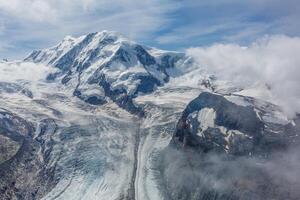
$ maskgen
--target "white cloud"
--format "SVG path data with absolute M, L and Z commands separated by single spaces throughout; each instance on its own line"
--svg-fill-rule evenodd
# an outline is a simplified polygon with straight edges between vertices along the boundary
M 16 82 L 20 80 L 25 81 L 36 82 L 40 80 L 45 80 L 46 77 L 49 73 L 54 72 L 54 69 L 43 65 L 31 63 L 21 62 L 12 63 L 2 62 L 0 60 L 0 81 L 9 82 Z
M 50 4 L 50 1 L 36 0 L 10 0 L 8 1 L 0 1 L 0 11 L 4 12 L 11 16 L 17 17 L 17 18 L 25 20 L 40 21 L 47 21 L 47 22 L 55 20 L 57 13 L 56 9 Z
M 126 0 L 102 0 L 98 1 L 92 0 L 13 0 L 9 1 L 0 1 L 0 10 L 6 15 L 3 16 L 18 21 L 22 20 L 24 27 L 29 27 L 31 22 L 41 22 L 45 24 L 34 24 L 37 26 L 47 25 L 48 22 L 61 30 L 68 30 L 71 32 L 83 32 L 86 27 L 98 26 L 96 30 L 109 29 L 114 28 L 126 33 L 130 33 L 133 32 L 137 34 L 142 32 L 154 31 L 168 21 L 167 17 L 165 15 L 170 11 L 176 9 L 176 5 L 169 0 L 160 1 L 156 0 L 150 1 Z M 85 30 L 85 32 L 90 32 L 90 30 Z
M 8 49 L 7 52 L 15 55 L 24 54 L 24 51 L 30 52 L 35 48 L 43 48 L 56 43 L 62 39 L 66 35 L 72 35 L 77 36 L 97 31 L 108 30 L 112 30 L 120 32 L 136 40 L 151 39 L 154 33 L 164 27 L 172 20 L 167 14 L 177 9 L 178 4 L 170 0 L 165 0 L 161 1 L 155 0 L 147 0 L 143 1 L 137 0 L 12 0 L 8 1 L 0 0 L 0 21 L 3 21 L 4 30 L 0 36 L 0 41 L 6 40 L 6 44 L 14 47 L 14 49 Z
M 196 1 L 192 0 L 185 0 L 179 11 L 182 15 L 179 15 L 179 23 L 173 24 L 170 30 L 161 35 L 158 36 L 156 40 L 159 44 L 166 45 L 164 44 L 185 46 L 190 45 L 205 45 L 220 41 L 233 42 L 248 44 L 254 40 L 266 34 L 286 34 L 295 36 L 300 34 L 299 24 L 300 10 L 300 5 L 298 0 L 288 0 L 284 1 L 278 0 L 255 0 L 247 1 L 225 0 Z
M 300 51 L 300 38 L 296 37 L 278 36 L 274 36 L 261 39 L 247 47 L 234 44 L 217 44 L 204 48 L 191 48 L 187 50 L 188 55 L 192 56 L 200 66 L 209 72 L 215 74 L 220 78 L 226 80 L 231 81 L 240 86 L 247 87 L 259 82 L 268 84 L 271 88 L 271 92 L 277 104 L 281 105 L 287 113 L 291 116 L 300 111 L 300 56 L 298 55 Z

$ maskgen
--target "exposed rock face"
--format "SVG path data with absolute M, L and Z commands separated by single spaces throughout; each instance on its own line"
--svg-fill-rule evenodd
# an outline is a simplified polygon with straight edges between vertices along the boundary
M 0 135 L 0 153 L 1 151 L 0 158 L 0 164 L 8 160 L 16 154 L 20 146 L 17 142 L 14 141 L 9 138 L 2 135 Z
M 0 143 L 1 149 L 5 148 L 5 152 L 1 151 L 1 157 L 9 155 L 7 158 L 0 163 L 0 199 L 6 200 L 17 199 L 22 199 L 26 200 L 39 199 L 49 192 L 55 183 L 53 167 L 47 167 L 47 152 L 45 151 L 39 152 L 39 148 L 44 149 L 49 144 L 45 141 L 38 141 L 33 138 L 33 135 L 35 131 L 33 124 L 10 112 L 5 110 L 0 110 L 0 137 L 5 139 L 0 141 L 1 142 L 5 142 L 5 144 Z M 51 132 L 47 132 L 47 137 L 51 137 Z M 45 129 L 39 133 L 41 134 L 47 130 Z
M 33 82 L 32 77 L 21 79 L 9 79 L 0 83 L 0 199 L 33 200 L 37 199 L 50 200 L 92 200 L 96 199 L 121 200 L 156 200 L 160 199 L 173 200 L 298 200 L 300 196 L 300 161 L 299 146 L 300 114 L 293 119 L 287 118 L 279 107 L 269 102 L 246 96 L 248 92 L 239 93 L 245 89 L 217 79 L 212 75 L 204 73 L 200 67 L 195 67 L 193 60 L 181 53 L 164 51 L 143 46 L 128 40 L 117 33 L 104 31 L 100 33 L 92 33 L 78 38 L 68 37 L 53 48 L 35 51 L 25 60 L 30 65 L 47 68 Z M 9 62 L 0 67 L 0 74 L 13 69 L 20 74 L 19 67 L 11 67 L 15 62 Z M 191 83 L 188 78 L 196 78 L 197 84 Z M 187 80 L 187 84 L 180 83 Z
M 219 199 L 257 199 L 261 200 L 266 199 L 297 199 L 299 193 L 296 189 L 300 184 L 290 181 L 275 172 L 280 170 L 284 171 L 285 162 L 282 157 L 286 152 L 293 151 L 299 143 L 299 139 L 298 134 L 300 130 L 298 122 L 299 116 L 292 122 L 276 123 L 275 117 L 272 113 L 277 108 L 270 104 L 260 104 L 253 99 L 241 96 L 235 97 L 248 103 L 245 105 L 239 105 L 228 100 L 226 96 L 206 92 L 202 92 L 197 98 L 190 102 L 184 111 L 179 121 L 172 141 L 168 149 L 165 150 L 162 163 L 162 173 L 164 176 L 164 186 L 168 192 L 169 198 L 174 199 L 198 199 L 202 200 Z M 275 118 L 271 122 L 267 116 Z M 296 158 L 292 159 L 300 160 L 296 153 Z M 295 162 L 291 160 L 288 162 Z
M 211 150 L 216 150 L 235 155 L 266 155 L 274 150 L 279 150 L 287 147 L 298 140 L 297 134 L 298 128 L 289 123 L 283 125 L 263 120 L 265 116 L 270 115 L 272 104 L 269 109 L 255 104 L 254 99 L 241 96 L 237 97 L 249 103 L 249 105 L 245 106 L 238 105 L 228 100 L 224 97 L 220 95 L 206 92 L 202 92 L 197 98 L 190 102 L 183 112 L 182 116 L 177 125 L 177 130 L 174 139 L 179 142 L 183 143 L 184 146 L 191 146 L 200 151 L 207 152 Z
M 178 61 L 186 59 L 184 54 L 175 52 L 159 51 L 135 43 L 114 32 L 105 32 L 93 33 L 77 38 L 68 37 L 55 47 L 43 50 L 35 51 L 24 60 L 39 63 L 44 63 L 59 68 L 58 72 L 49 75 L 48 80 L 52 80 L 59 79 L 63 84 L 71 86 L 74 91 L 74 95 L 88 103 L 95 105 L 103 105 L 110 99 L 115 102 L 121 107 L 132 113 L 143 115 L 143 112 L 131 102 L 139 93 L 148 93 L 154 91 L 157 86 L 161 86 L 169 80 L 169 75 L 167 70 L 172 70 Z

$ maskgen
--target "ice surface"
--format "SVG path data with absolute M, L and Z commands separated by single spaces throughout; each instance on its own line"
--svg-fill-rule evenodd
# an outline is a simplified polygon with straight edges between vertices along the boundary
M 142 59 L 138 58 L 137 44 L 128 40 L 117 33 L 105 31 L 76 38 L 69 36 L 57 45 L 51 48 L 34 52 L 23 62 L 5 63 L 0 61 L 0 80 L 13 83 L 17 83 L 33 92 L 33 98 L 29 98 L 19 93 L 3 93 L 0 97 L 0 106 L 6 108 L 31 122 L 35 125 L 34 140 L 41 132 L 41 120 L 52 119 L 58 125 L 52 136 L 48 135 L 43 138 L 47 141 L 52 141 L 52 150 L 48 145 L 49 155 L 49 162 L 45 167 L 55 167 L 55 185 L 42 199 L 46 200 L 59 199 L 85 200 L 96 199 L 116 199 L 154 200 L 163 198 L 161 171 L 158 166 L 159 159 L 163 150 L 169 145 L 175 131 L 176 125 L 188 103 L 194 99 L 203 91 L 222 93 L 228 101 L 241 106 L 257 106 L 256 112 L 265 122 L 283 124 L 291 122 L 277 107 L 263 100 L 272 100 L 267 87 L 260 85 L 243 88 L 233 85 L 229 82 L 218 80 L 198 66 L 194 66 L 191 59 L 186 57 L 182 53 L 165 51 L 147 47 L 143 47 L 146 52 L 142 55 Z M 103 75 L 111 90 L 126 90 L 126 94 L 134 96 L 141 81 L 138 77 L 146 76 L 155 78 L 161 85 L 156 85 L 153 92 L 147 94 L 140 92 L 134 100 L 135 105 L 142 107 L 145 113 L 144 118 L 139 118 L 122 109 L 107 96 L 104 88 L 100 81 Z M 211 127 L 219 129 L 228 141 L 232 135 L 239 135 L 248 136 L 237 130 L 231 130 L 215 124 L 216 112 L 209 108 L 205 108 L 193 113 L 189 116 L 199 122 L 199 128 L 196 134 L 202 137 L 202 132 Z M 100 97 L 107 100 L 106 104 L 99 106 L 90 105 L 74 96 L 74 89 L 79 90 L 85 99 L 92 96 Z M 55 65 L 64 57 L 75 47 L 79 49 L 75 52 L 76 56 L 68 58 L 71 62 L 66 64 L 66 71 Z M 50 81 L 46 81 L 47 74 L 60 72 L 57 79 Z M 64 84 L 60 83 L 65 76 L 71 79 Z M 43 161 L 42 149 L 38 149 L 40 160 Z M 261 111 L 268 111 L 264 116 Z M 83 43 L 87 38 L 89 42 Z

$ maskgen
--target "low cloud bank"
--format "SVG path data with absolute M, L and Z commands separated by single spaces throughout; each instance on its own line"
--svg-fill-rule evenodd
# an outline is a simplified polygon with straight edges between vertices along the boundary
M 168 188 L 173 199 L 178 199 L 178 197 L 185 197 L 181 199 L 203 199 L 205 196 L 208 199 L 257 199 L 257 200 L 272 199 L 276 200 L 285 199 L 294 200 L 299 199 L 300 193 L 298 189 L 300 186 L 300 171 L 299 173 L 300 161 L 299 148 L 293 148 L 283 152 L 274 153 L 269 159 L 264 159 L 253 157 L 238 156 L 230 159 L 222 154 L 216 154 L 212 153 L 200 154 L 188 150 L 182 151 L 171 147 L 167 150 L 163 162 L 163 172 L 166 188 Z
M 282 107 L 286 113 L 291 117 L 300 112 L 300 58 L 299 54 L 300 50 L 300 37 L 276 36 L 272 36 L 263 38 L 253 43 L 247 47 L 240 46 L 235 44 L 217 44 L 207 47 L 191 48 L 187 50 L 187 54 L 192 57 L 200 68 L 205 70 L 210 73 L 215 74 L 218 78 L 232 82 L 236 85 L 246 88 L 258 83 L 267 84 L 270 88 L 272 96 L 276 103 Z
M 16 62 L 12 63 L 6 62 L 0 62 L 0 81 L 3 82 L 12 82 L 25 81 L 36 82 L 40 80 L 45 80 L 46 76 L 50 73 L 54 71 L 54 69 L 46 66 L 44 65 L 26 62 Z

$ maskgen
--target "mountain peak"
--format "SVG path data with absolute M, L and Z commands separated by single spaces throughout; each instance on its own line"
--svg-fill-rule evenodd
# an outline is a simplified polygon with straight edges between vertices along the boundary
M 132 99 L 136 97 L 139 93 L 145 93 L 152 92 L 157 87 L 169 81 L 169 73 L 175 66 L 178 61 L 185 58 L 185 54 L 159 50 L 141 45 L 128 39 L 118 32 L 105 30 L 105 31 L 91 33 L 75 38 L 71 36 L 67 36 L 57 45 L 47 49 L 35 51 L 24 60 L 38 63 L 42 63 L 58 68 L 58 73 L 48 75 L 48 80 L 57 80 L 66 85 L 75 86 L 74 91 L 74 95 L 92 104 L 101 104 L 105 103 L 108 97 L 122 107 L 132 112 L 138 112 L 138 109 L 133 106 Z
M 66 36 L 63 40 L 56 45 L 52 47 L 40 50 L 35 50 L 28 56 L 23 60 L 38 63 L 51 64 L 60 59 L 64 55 L 71 50 L 75 48 L 78 49 L 75 51 L 80 51 L 81 48 L 87 50 L 95 49 L 99 50 L 106 46 L 110 45 L 116 47 L 111 49 L 112 51 L 116 51 L 118 47 L 124 44 L 137 44 L 130 40 L 121 34 L 115 31 L 111 31 L 103 30 L 105 31 L 91 33 L 77 37 L 70 36 L 70 35 Z

